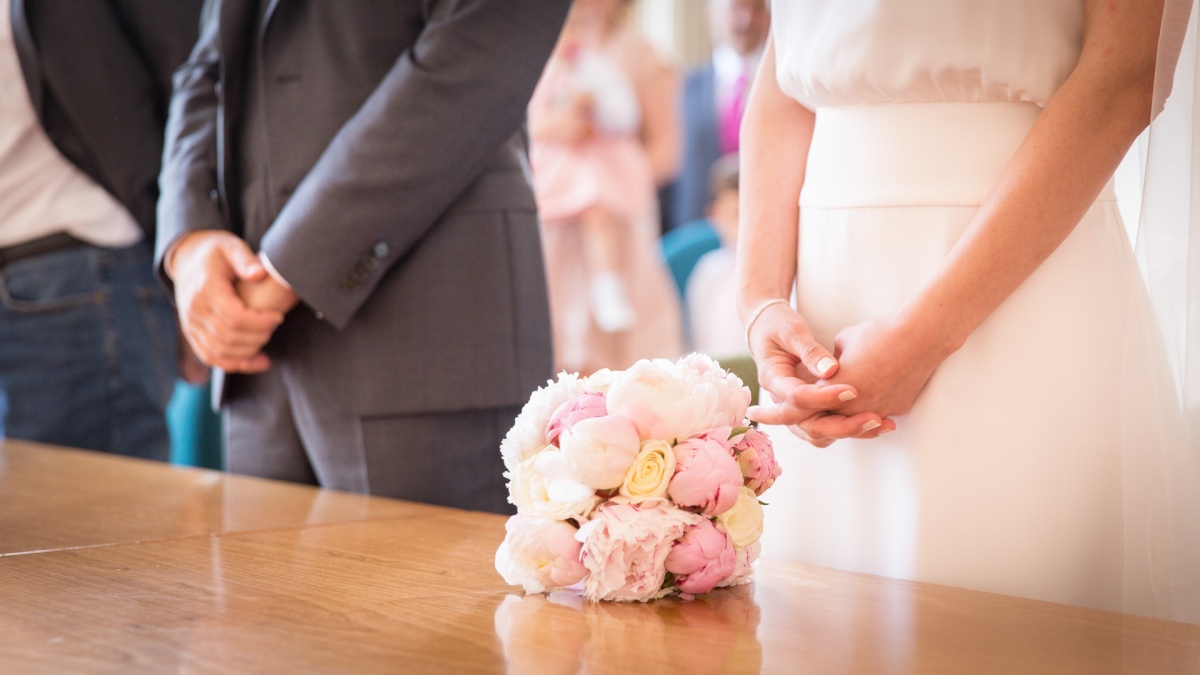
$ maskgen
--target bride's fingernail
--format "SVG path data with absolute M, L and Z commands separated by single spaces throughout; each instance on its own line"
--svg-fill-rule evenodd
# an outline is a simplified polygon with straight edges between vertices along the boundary
M 862 432 L 865 433 L 873 430 L 881 426 L 880 422 L 873 420 L 871 420 L 864 424 L 862 428 Z
M 894 429 L 889 428 L 885 428 L 881 430 L 880 430 L 878 434 L 878 435 L 882 435 L 890 433 L 894 431 Z
M 836 366 L 836 361 L 829 357 L 825 357 L 818 362 L 817 367 L 818 372 L 817 374 L 823 377 Z
M 846 402 L 854 399 L 857 397 L 855 393 L 851 391 L 847 390 L 838 395 L 838 399 L 843 402 Z

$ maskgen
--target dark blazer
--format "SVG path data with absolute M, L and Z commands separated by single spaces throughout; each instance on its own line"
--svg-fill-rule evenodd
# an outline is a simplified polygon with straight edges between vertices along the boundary
M 526 105 L 562 24 L 569 4 L 562 0 L 267 0 L 261 25 L 254 0 L 209 0 L 205 6 L 200 39 L 188 62 L 176 73 L 162 176 L 157 261 L 182 233 L 203 228 L 232 230 L 263 251 L 303 300 L 278 330 L 303 337 L 282 339 L 290 351 L 282 362 L 301 381 L 321 385 L 344 410 L 360 416 L 517 405 L 552 374 L 548 302 L 523 132 Z M 264 232 L 251 231 L 240 208 L 239 139 L 247 119 L 249 59 L 257 52 L 262 65 L 263 138 L 252 138 L 269 158 L 271 206 Z
M 40 123 L 60 152 L 125 206 L 150 238 L 154 235 L 157 180 L 161 162 L 164 128 L 171 89 L 171 73 L 185 60 L 197 36 L 201 0 L 11 0 L 13 36 L 27 88 Z
M 684 159 L 673 189 L 672 228 L 705 217 L 711 196 L 709 181 L 710 168 L 721 156 L 720 141 L 716 109 L 715 70 L 711 62 L 689 73 L 685 80 L 682 104 L 682 117 L 684 125 Z

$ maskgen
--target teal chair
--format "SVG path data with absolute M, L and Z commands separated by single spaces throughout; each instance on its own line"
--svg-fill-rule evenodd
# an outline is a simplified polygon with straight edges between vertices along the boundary
M 220 416 L 211 409 L 211 385 L 192 385 L 180 380 L 176 385 L 172 399 L 167 408 L 167 419 L 171 440 L 171 462 L 177 464 L 223 470 L 223 436 Z
M 677 286 L 680 298 L 684 297 L 688 278 L 699 260 L 704 254 L 722 247 L 719 235 L 707 219 L 700 219 L 678 226 L 662 236 L 661 243 L 664 256 Z

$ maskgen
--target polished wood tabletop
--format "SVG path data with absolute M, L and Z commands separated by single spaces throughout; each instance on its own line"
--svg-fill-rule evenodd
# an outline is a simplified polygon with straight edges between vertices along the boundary
M 1200 626 L 1177 623 L 773 561 L 761 562 L 756 583 L 686 602 L 671 599 L 649 604 L 584 603 L 571 593 L 529 597 L 506 585 L 493 569 L 493 555 L 504 533 L 500 517 L 9 441 L 0 443 L 0 672 L 398 673 L 940 673 L 1200 673 Z

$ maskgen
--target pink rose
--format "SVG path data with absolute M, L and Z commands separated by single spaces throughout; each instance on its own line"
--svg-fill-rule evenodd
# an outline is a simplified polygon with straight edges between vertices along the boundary
M 665 573 L 664 562 L 675 540 L 682 536 L 687 527 L 702 521 L 701 517 L 674 507 L 667 500 L 653 499 L 637 504 L 610 501 L 599 506 L 588 521 L 576 532 L 576 538 L 583 542 L 581 558 L 587 570 L 583 585 L 583 595 L 590 600 L 646 601 L 661 597 Z
M 761 495 L 771 487 L 782 471 L 776 459 L 770 439 L 763 433 L 755 429 L 750 429 L 738 440 L 734 450 L 746 486 L 752 489 L 756 495 Z
M 562 403 L 552 414 L 546 426 L 546 439 L 548 444 L 559 445 L 558 439 L 563 432 L 569 430 L 577 423 L 583 420 L 607 415 L 606 402 L 603 394 L 589 392 L 573 398 Z
M 743 482 L 741 470 L 726 444 L 708 438 L 695 438 L 675 446 L 676 471 L 668 487 L 668 496 L 680 507 L 697 510 L 707 516 L 715 516 L 733 507 L 737 501 Z
M 514 515 L 506 523 L 506 537 L 497 551 L 495 563 L 497 570 L 509 584 L 523 586 L 528 593 L 540 593 L 547 590 L 572 585 L 583 579 L 586 570 L 581 560 L 581 545 L 575 536 L 577 531 L 575 527 L 564 521 L 529 515 Z
M 665 569 L 675 575 L 677 584 L 681 592 L 695 595 L 707 593 L 733 573 L 736 561 L 736 555 L 732 542 L 727 534 L 716 527 L 711 520 L 706 519 L 688 528 L 681 539 L 673 546 L 664 563 Z

